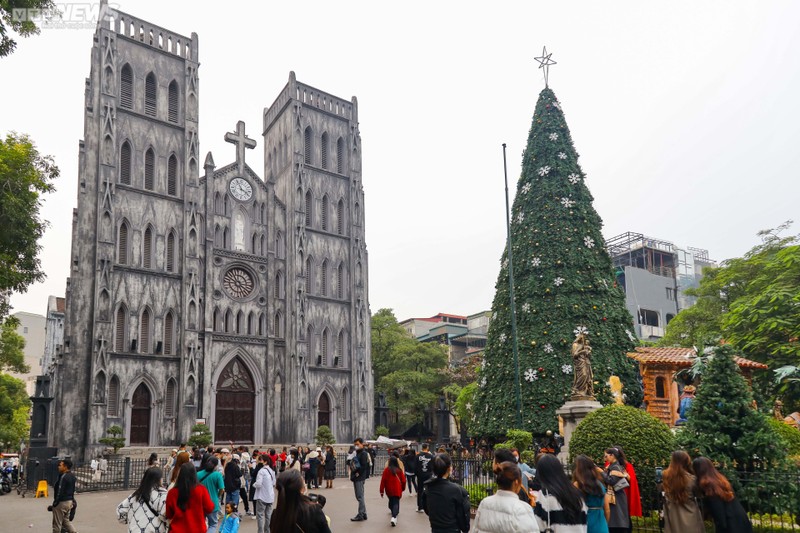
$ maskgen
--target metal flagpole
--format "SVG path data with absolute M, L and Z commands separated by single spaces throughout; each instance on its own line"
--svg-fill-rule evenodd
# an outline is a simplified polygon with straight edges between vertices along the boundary
M 513 266 L 513 256 L 511 238 L 510 211 L 506 155 L 506 144 L 502 143 L 503 152 L 505 187 L 506 210 L 507 228 L 507 248 L 510 296 L 511 318 L 513 345 L 513 354 L 515 370 L 516 414 L 516 429 L 522 429 L 522 412 L 521 399 L 520 368 L 518 350 L 518 344 L 516 322 L 516 315 L 514 289 Z

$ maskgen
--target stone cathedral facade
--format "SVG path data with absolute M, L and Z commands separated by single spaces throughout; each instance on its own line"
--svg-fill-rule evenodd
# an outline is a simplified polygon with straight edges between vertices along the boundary
M 67 282 L 64 349 L 55 366 L 49 445 L 82 459 L 104 447 L 98 443 L 110 425 L 121 425 L 129 446 L 171 446 L 186 439 L 198 419 L 209 425 L 217 443 L 310 443 L 319 425 L 330 425 L 338 442 L 371 434 L 373 422 L 373 383 L 370 355 L 370 317 L 357 99 L 344 100 L 297 81 L 294 74 L 263 116 L 264 169 L 261 175 L 245 163 L 246 152 L 256 146 L 241 121 L 224 138 L 233 145 L 229 164 L 217 166 L 211 153 L 201 158 L 198 135 L 199 63 L 197 35 L 183 36 L 110 8 L 96 30 L 85 92 L 85 133 L 80 143 L 78 201 L 72 220 L 71 274 Z

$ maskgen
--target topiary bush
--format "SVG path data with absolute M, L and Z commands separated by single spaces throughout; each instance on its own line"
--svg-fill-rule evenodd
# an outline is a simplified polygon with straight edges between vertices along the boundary
M 768 423 L 774 432 L 778 434 L 785 443 L 788 455 L 796 459 L 800 459 L 800 431 L 782 421 L 773 418 L 769 418 Z
M 670 455 L 676 448 L 675 438 L 669 428 L 663 422 L 644 411 L 629 406 L 619 405 L 611 405 L 590 413 L 576 428 L 569 443 L 570 462 L 579 454 L 587 455 L 602 467 L 603 463 L 604 450 L 613 446 L 621 446 L 627 459 L 635 468 L 642 498 L 642 505 L 647 510 L 655 500 L 655 467 L 666 467 L 669 463 Z

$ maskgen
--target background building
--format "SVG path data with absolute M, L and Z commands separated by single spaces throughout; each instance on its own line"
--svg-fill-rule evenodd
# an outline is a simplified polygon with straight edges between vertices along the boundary
M 716 262 L 710 259 L 708 250 L 688 247 L 680 248 L 671 242 L 642 235 L 638 233 L 627 232 L 606 240 L 606 244 L 616 270 L 616 280 L 625 291 L 627 307 L 634 318 L 636 334 L 640 339 L 653 340 L 663 337 L 665 327 L 678 312 L 694 304 L 694 298 L 685 294 L 686 289 L 698 286 L 704 267 L 716 266 Z
M 42 374 L 50 374 L 52 371 L 52 366 L 63 349 L 64 325 L 65 299 L 60 297 L 53 296 L 49 296 L 48 300 L 45 330 L 45 338 L 43 355 L 40 361 L 41 371 Z
M 18 312 L 11 315 L 19 321 L 16 332 L 23 337 L 25 341 L 24 354 L 24 361 L 30 367 L 28 373 L 10 373 L 10 375 L 24 381 L 26 385 L 26 389 L 29 395 L 34 394 L 36 376 L 40 374 L 40 368 L 42 356 L 45 346 L 45 324 L 46 320 L 44 316 L 37 314 L 25 312 Z

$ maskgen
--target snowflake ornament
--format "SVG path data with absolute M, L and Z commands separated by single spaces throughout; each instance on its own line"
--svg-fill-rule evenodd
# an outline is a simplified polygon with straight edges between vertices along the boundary
M 562 160 L 566 159 L 567 157 L 567 155 L 563 152 L 559 152 L 558 154 L 558 158 Z
M 492 320 L 496 320 L 497 318 L 497 312 L 494 312 L 492 315 Z
M 563 364 L 565 365 L 562 365 L 561 369 L 564 374 L 571 374 L 573 370 L 573 369 L 572 365 L 567 364 Z
M 484 370 L 486 368 L 487 364 L 485 359 L 483 359 L 480 364 L 482 370 Z
M 522 223 L 524 220 L 524 212 L 520 212 L 517 217 L 517 223 Z
M 575 205 L 575 201 L 567 197 L 562 197 L 560 201 L 562 205 L 566 208 L 571 208 Z
M 478 385 L 482 388 L 486 386 L 487 381 L 485 377 L 483 377 Z
M 546 343 L 543 348 L 545 353 L 550 354 L 551 354 L 555 351 L 553 347 L 550 343 Z
M 539 267 L 541 264 L 541 259 L 538 257 L 533 257 L 531 261 L 531 265 L 534 267 Z
M 555 141 L 559 138 L 558 133 L 554 133 L 556 132 L 549 134 L 549 138 L 551 141 Z
M 540 176 L 544 176 L 550 173 L 551 167 L 549 166 L 542 166 L 544 167 L 540 167 L 537 171 Z
M 522 311 L 528 313 L 526 312 L 530 312 L 531 307 L 529 303 L 528 304 L 527 302 L 522 305 Z
M 630 330 L 626 330 L 626 333 L 631 342 L 635 342 L 636 340 L 634 335 Z
M 593 248 L 595 245 L 594 241 L 591 237 L 587 236 L 584 239 L 584 243 L 587 248 Z
M 576 328 L 573 332 L 576 336 L 581 334 L 586 335 L 590 334 L 589 333 L 589 329 L 582 325 L 580 325 L 576 327 Z
M 577 173 L 573 173 L 568 176 L 568 179 L 572 185 L 576 184 L 580 181 L 580 177 Z
M 532 382 L 538 379 L 538 371 L 535 370 L 531 368 L 530 368 L 525 371 L 524 376 L 525 380 L 529 382 Z
M 560 104 L 557 100 L 553 100 L 551 103 L 553 107 L 559 110 L 561 110 Z
M 508 267 L 508 259 L 504 259 L 501 264 L 502 268 L 504 269 Z
M 521 191 L 523 194 L 527 194 L 531 189 L 531 184 L 529 183 L 525 183 L 521 189 Z
M 500 337 L 499 335 L 499 340 L 501 343 L 505 343 L 507 339 L 507 335 L 505 333 L 501 333 Z
M 560 277 L 556 277 L 553 282 L 555 286 L 561 286 L 564 282 L 565 281 L 564 278 Z

